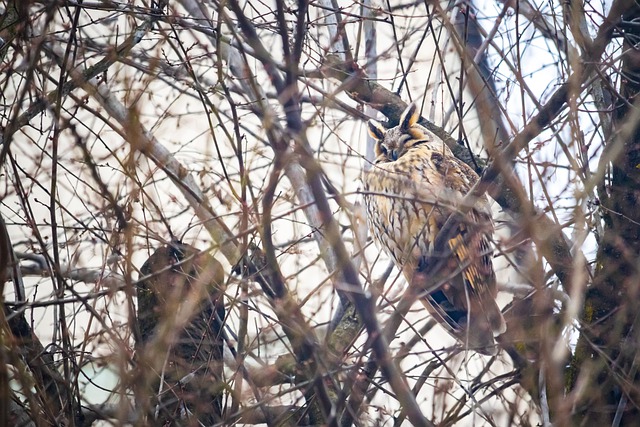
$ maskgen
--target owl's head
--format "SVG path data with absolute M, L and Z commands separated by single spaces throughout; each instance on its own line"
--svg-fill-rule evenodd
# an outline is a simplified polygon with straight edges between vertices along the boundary
M 387 129 L 380 123 L 374 120 L 368 121 L 368 127 L 369 133 L 376 142 L 375 149 L 376 159 L 376 163 L 385 162 L 392 162 L 397 160 L 405 154 L 412 148 L 422 143 L 427 143 L 433 140 L 433 135 L 425 128 L 418 124 L 419 114 L 415 103 L 410 103 L 401 115 L 399 124 L 393 128 Z

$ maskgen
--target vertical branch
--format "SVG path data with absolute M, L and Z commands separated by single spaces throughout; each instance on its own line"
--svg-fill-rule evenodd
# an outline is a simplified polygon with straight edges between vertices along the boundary
M 365 0 L 361 6 L 362 24 L 364 35 L 366 65 L 365 70 L 368 78 L 372 81 L 376 81 L 378 76 L 377 57 L 377 38 L 376 23 L 373 19 L 371 0 Z M 366 381 L 359 382 L 348 380 L 345 384 L 345 394 L 349 396 L 348 400 L 341 401 L 337 412 L 341 426 L 351 425 L 354 419 L 362 409 L 362 405 L 366 391 L 370 383 Z M 362 198 L 356 207 L 357 211 L 356 216 L 361 220 L 354 224 L 354 233 L 356 240 L 356 247 L 360 252 L 353 263 L 355 268 L 360 269 L 361 261 L 364 257 L 364 251 L 368 235 L 367 220 L 367 214 Z M 370 169 L 374 159 L 374 147 L 375 141 L 367 132 L 366 140 L 365 157 L 363 163 L 363 173 L 367 173 Z M 343 309 L 337 312 L 332 322 L 332 326 L 347 316 L 351 315 L 352 306 L 343 306 Z M 369 117 L 376 118 L 377 111 L 368 103 L 365 107 L 365 114 Z M 361 370 L 361 361 L 351 369 L 351 377 L 358 378 Z M 377 370 L 377 363 L 375 368 L 371 369 L 371 377 Z M 354 328 L 353 334 L 357 332 L 360 328 Z M 392 340 L 387 338 L 390 343 Z
M 361 8 L 362 14 L 362 23 L 364 31 L 365 51 L 365 57 L 366 63 L 365 70 L 366 74 L 371 81 L 377 81 L 378 73 L 377 35 L 376 22 L 372 19 L 372 14 L 373 6 L 370 0 L 364 0 Z M 369 170 L 374 159 L 374 141 L 372 137 L 367 134 L 365 160 L 363 169 L 365 173 Z M 369 117 L 376 119 L 377 111 L 368 103 L 365 107 L 365 114 Z
M 324 12 L 324 19 L 328 33 L 329 33 L 330 47 L 327 49 L 330 55 L 335 55 L 342 61 L 352 61 L 351 53 L 351 49 L 349 45 L 348 40 L 344 32 L 344 28 L 339 7 L 336 0 L 319 0 L 318 3 L 320 7 Z

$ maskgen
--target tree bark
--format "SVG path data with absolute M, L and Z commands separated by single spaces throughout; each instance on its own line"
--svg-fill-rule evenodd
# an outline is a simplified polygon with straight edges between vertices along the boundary
M 640 103 L 640 53 L 635 45 L 640 29 L 631 22 L 640 17 L 640 8 L 637 3 L 623 14 L 623 21 L 620 27 L 624 35 L 620 93 L 614 110 L 615 136 L 606 149 L 619 145 L 621 152 L 612 164 L 606 194 L 599 194 L 605 221 L 605 231 L 598 250 L 594 281 L 587 291 L 581 320 L 582 328 L 567 380 L 567 385 L 576 402 L 572 425 L 633 425 L 640 419 L 640 376 L 637 371 L 636 353 L 640 338 L 638 330 L 638 308 L 636 303 L 640 286 L 640 209 L 640 132 L 638 107 Z

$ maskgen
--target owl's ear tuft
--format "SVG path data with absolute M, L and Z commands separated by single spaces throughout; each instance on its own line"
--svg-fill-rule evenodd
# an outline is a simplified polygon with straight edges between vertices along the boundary
M 419 115 L 416 104 L 412 101 L 407 107 L 402 114 L 400 120 L 400 128 L 405 131 L 407 130 L 415 124 L 416 124 L 419 118 Z
M 374 120 L 370 120 L 368 123 L 368 130 L 370 135 L 374 140 L 379 141 L 383 139 L 386 132 L 386 130 L 381 123 L 378 122 Z

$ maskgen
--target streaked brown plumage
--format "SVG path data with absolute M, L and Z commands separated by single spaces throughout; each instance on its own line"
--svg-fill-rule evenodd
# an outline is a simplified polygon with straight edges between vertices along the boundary
M 369 121 L 369 132 L 376 141 L 376 158 L 371 170 L 365 174 L 365 202 L 368 213 L 368 224 L 377 244 L 386 251 L 411 284 L 417 268 L 434 259 L 433 246 L 438 233 L 451 213 L 456 211 L 462 200 L 479 178 L 471 168 L 455 157 L 439 138 L 417 123 L 419 116 L 415 105 L 411 104 L 402 115 L 399 126 L 387 129 L 375 121 Z M 431 291 L 421 299 L 428 310 L 440 324 L 469 348 L 485 354 L 494 354 L 496 350 L 494 337 L 504 332 L 507 326 L 495 301 L 496 285 L 490 241 L 493 229 L 490 207 L 485 197 L 479 197 L 461 222 L 456 224 L 455 233 L 447 242 L 451 253 L 438 275 L 437 284 L 430 278 L 426 291 Z
M 139 270 L 144 279 L 138 282 L 138 305 L 137 312 L 139 332 L 137 339 L 137 358 L 144 376 L 138 383 L 137 403 L 149 416 L 149 425 L 196 426 L 201 424 L 210 425 L 221 421 L 222 407 L 222 361 L 223 351 L 222 324 L 225 315 L 222 286 L 224 282 L 224 270 L 220 263 L 208 253 L 200 251 L 194 247 L 175 241 L 155 251 Z M 155 397 L 160 388 L 162 393 Z

